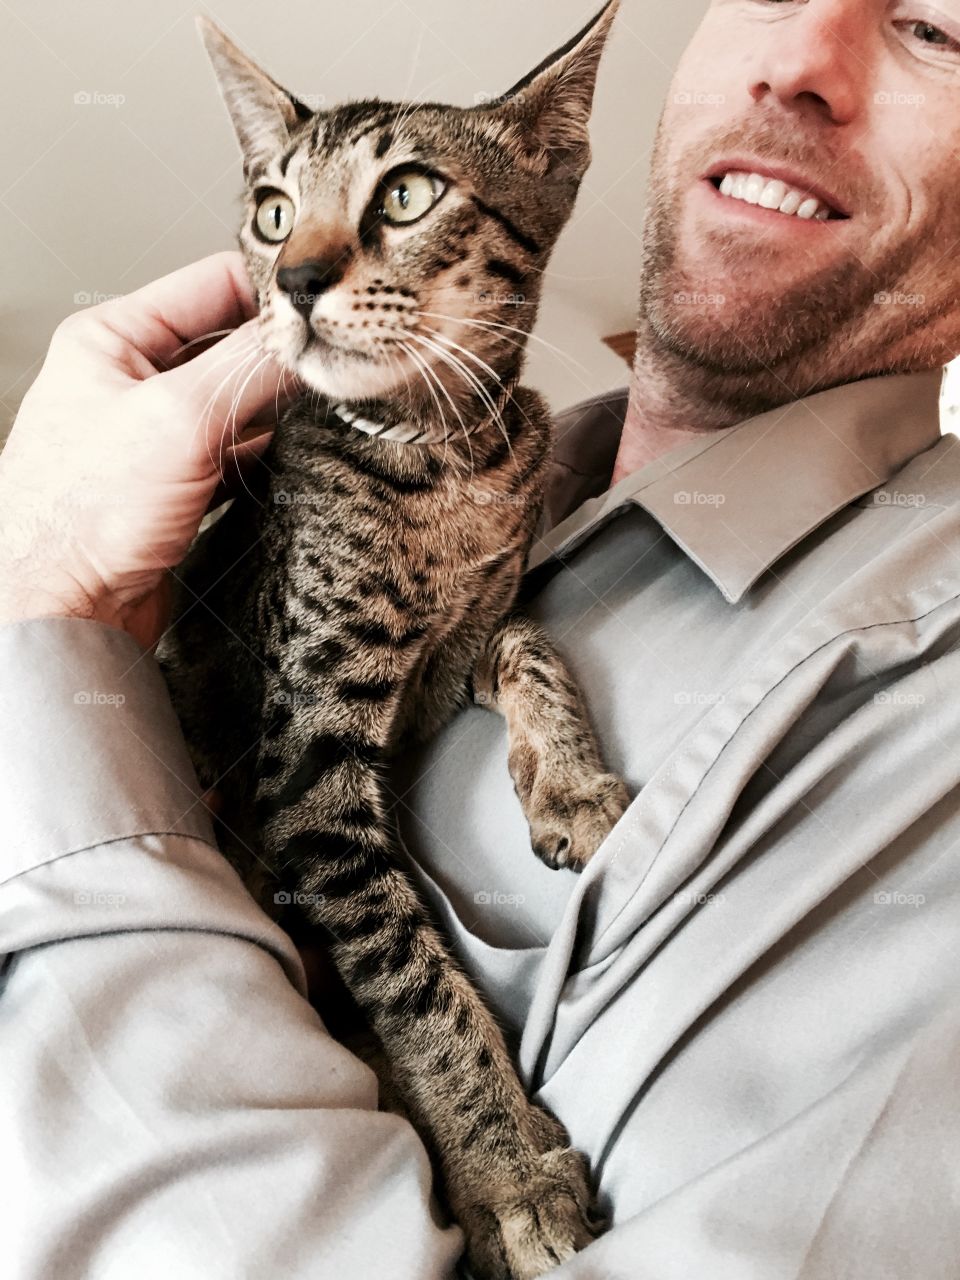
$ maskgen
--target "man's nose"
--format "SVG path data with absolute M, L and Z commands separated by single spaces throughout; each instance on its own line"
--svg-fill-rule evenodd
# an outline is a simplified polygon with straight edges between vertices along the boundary
M 788 108 L 805 107 L 837 124 L 849 123 L 856 115 L 862 104 L 870 53 L 866 45 L 873 34 L 861 0 L 813 0 L 793 13 L 790 20 L 774 25 L 755 66 L 750 93 L 757 102 L 770 93 Z
M 309 320 L 315 302 L 321 294 L 338 283 L 345 273 L 347 264 L 344 254 L 312 260 L 295 265 L 280 267 L 277 273 L 278 287 L 287 294 L 296 310 Z

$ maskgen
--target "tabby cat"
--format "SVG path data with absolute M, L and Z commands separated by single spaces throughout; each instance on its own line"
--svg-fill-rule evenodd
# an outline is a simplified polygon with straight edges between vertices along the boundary
M 260 303 L 259 342 L 311 389 L 284 413 L 253 485 L 195 542 L 177 583 L 173 625 L 158 652 L 203 785 L 220 791 L 225 849 L 252 883 L 258 861 L 324 939 L 344 980 L 383 1044 L 398 1092 L 434 1157 L 476 1275 L 524 1280 L 541 1275 L 588 1242 L 592 1234 L 586 1163 L 555 1119 L 526 1098 L 497 1026 L 430 922 L 396 851 L 383 782 L 387 761 L 407 744 L 430 736 L 470 697 L 502 713 L 508 725 L 509 765 L 538 855 L 552 866 L 581 869 L 628 804 L 621 780 L 605 770 L 579 694 L 544 634 L 513 609 L 541 506 L 553 426 L 544 401 L 518 382 L 545 265 L 571 210 L 589 158 L 588 124 L 599 60 L 617 6 L 612 0 L 585 29 L 499 100 L 468 108 L 368 100 L 314 112 L 257 68 L 208 19 L 197 20 L 243 151 L 246 207 L 239 243 Z

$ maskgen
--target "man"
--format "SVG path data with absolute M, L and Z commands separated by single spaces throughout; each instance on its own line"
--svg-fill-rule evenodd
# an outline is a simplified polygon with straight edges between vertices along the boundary
M 524 1074 L 590 1158 L 614 1227 L 558 1273 L 573 1277 L 943 1277 L 956 1271 L 960 1018 L 957 996 L 960 664 L 959 456 L 937 425 L 940 366 L 960 348 L 954 252 L 960 228 L 948 158 L 960 133 L 960 9 L 917 13 L 882 0 L 715 0 L 680 64 L 661 124 L 653 163 L 636 365 L 628 397 L 606 396 L 567 415 L 528 596 L 581 680 L 606 752 L 637 798 L 582 876 L 550 872 L 533 857 L 508 777 L 499 722 L 477 710 L 461 717 L 393 782 L 410 864 L 469 970 L 516 1036 Z M 427 1160 L 406 1124 L 375 1112 L 372 1080 L 315 1022 L 291 945 L 256 910 L 218 856 L 149 645 L 163 616 L 159 565 L 176 565 L 214 491 L 228 405 L 217 402 L 202 435 L 195 421 L 216 383 L 215 355 L 151 379 L 182 339 L 251 314 L 235 258 L 215 258 L 60 329 L 1 465 L 4 815 L 14 830 L 4 862 L 3 1127 L 10 1176 L 5 1241 L 12 1275 L 441 1276 L 453 1266 L 459 1239 L 429 1216 Z M 136 501 L 138 545 L 105 522 L 83 529 L 84 559 L 58 489 L 76 472 Z M 184 289 L 221 298 L 202 315 L 184 315 Z M 244 422 L 273 395 L 273 382 L 240 406 Z M 70 379 L 69 417 L 54 375 Z

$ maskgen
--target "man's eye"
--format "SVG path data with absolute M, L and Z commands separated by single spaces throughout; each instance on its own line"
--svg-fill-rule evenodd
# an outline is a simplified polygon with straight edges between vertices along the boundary
M 946 33 L 929 22 L 918 21 L 913 24 L 913 34 L 924 43 L 943 45 L 955 44 Z
M 930 21 L 925 19 L 906 20 L 895 24 L 904 30 L 912 44 L 919 44 L 925 48 L 937 51 L 943 50 L 960 54 L 960 41 Z

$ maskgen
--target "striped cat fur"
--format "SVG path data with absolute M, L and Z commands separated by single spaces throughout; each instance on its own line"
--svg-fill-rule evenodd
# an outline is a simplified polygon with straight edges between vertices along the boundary
M 499 99 L 470 107 L 366 101 L 315 111 L 279 86 L 204 18 L 200 29 L 241 145 L 246 192 L 240 246 L 260 303 L 259 344 L 297 375 L 304 392 L 284 413 L 252 486 L 198 539 L 178 576 L 173 625 L 158 651 L 203 786 L 220 791 L 223 847 L 264 901 L 293 898 L 306 925 L 324 939 L 337 969 L 382 1043 L 396 1089 L 432 1154 L 477 1277 L 533 1280 L 585 1245 L 595 1232 L 587 1167 L 557 1120 L 527 1098 L 495 1021 L 450 954 L 397 854 L 386 781 L 391 757 L 433 734 L 470 698 L 502 714 L 508 727 L 509 765 L 537 854 L 553 867 L 582 868 L 627 805 L 625 787 L 603 764 L 580 695 L 545 633 L 515 610 L 518 590 L 540 515 L 553 428 L 546 404 L 519 380 L 548 257 L 571 212 L 590 155 L 588 128 L 597 70 L 616 7 L 613 0 L 576 36 Z

